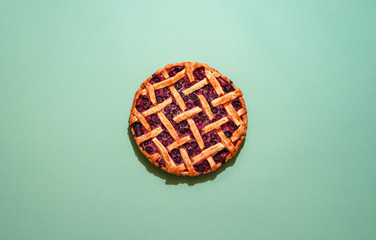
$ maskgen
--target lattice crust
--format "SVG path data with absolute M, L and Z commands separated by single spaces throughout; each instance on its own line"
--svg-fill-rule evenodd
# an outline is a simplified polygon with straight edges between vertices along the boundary
M 247 128 L 247 112 L 241 90 L 235 87 L 231 81 L 216 70 L 203 63 L 181 62 L 183 63 L 170 64 L 158 70 L 150 77 L 142 83 L 140 88 L 136 93 L 132 107 L 130 120 L 131 130 L 140 149 L 143 153 L 152 163 L 166 171 L 178 175 L 194 176 L 216 170 L 220 166 L 234 156 L 245 136 Z

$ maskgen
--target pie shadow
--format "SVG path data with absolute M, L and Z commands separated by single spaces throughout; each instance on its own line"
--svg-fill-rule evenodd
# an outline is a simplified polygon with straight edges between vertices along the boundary
M 150 162 L 141 151 L 140 151 L 131 131 L 130 125 L 128 128 L 128 136 L 132 145 L 134 152 L 140 163 L 144 165 L 147 170 L 154 175 L 161 178 L 165 180 L 165 184 L 170 185 L 186 184 L 190 186 L 201 183 L 214 180 L 217 176 L 224 171 L 229 167 L 233 166 L 240 152 L 244 145 L 246 138 L 244 140 L 241 144 L 236 154 L 229 160 L 215 171 L 205 174 L 193 177 L 185 176 L 178 176 L 169 173 L 159 168 Z

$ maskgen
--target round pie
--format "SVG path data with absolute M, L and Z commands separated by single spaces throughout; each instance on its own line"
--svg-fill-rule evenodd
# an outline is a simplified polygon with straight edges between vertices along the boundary
M 213 171 L 234 156 L 245 136 L 247 128 L 247 112 L 241 90 L 235 87 L 231 80 L 206 64 L 194 62 L 183 62 L 168 65 L 158 70 L 141 84 L 140 89 L 136 92 L 131 111 L 130 121 L 131 131 L 140 150 L 150 161 L 158 167 L 172 174 L 195 176 Z

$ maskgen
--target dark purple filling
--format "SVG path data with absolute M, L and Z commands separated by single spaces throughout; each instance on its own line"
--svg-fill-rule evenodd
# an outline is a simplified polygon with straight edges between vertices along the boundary
M 242 108 L 242 106 L 241 102 L 237 99 L 236 99 L 232 101 L 232 105 L 236 111 Z
M 147 131 L 140 122 L 136 122 L 132 124 L 131 127 L 133 128 L 135 136 L 138 137 L 144 134 L 146 133 L 144 132 L 148 132 Z
M 201 107 L 201 104 L 197 96 L 197 92 L 194 92 L 188 95 L 186 95 L 182 94 L 182 97 L 185 103 L 187 110 L 191 109 L 197 106 Z
M 196 124 L 197 128 L 200 130 L 207 125 L 211 123 L 211 122 L 209 118 L 204 112 L 201 112 L 192 116 L 193 119 Z
M 140 144 L 140 145 L 147 153 L 151 155 L 157 152 L 158 152 L 158 150 L 155 144 L 150 140 L 148 140 Z
M 186 120 L 184 120 L 178 123 L 173 122 L 173 126 L 179 134 L 179 137 L 183 137 L 184 136 L 189 135 L 191 134 L 190 127 Z
M 218 97 L 218 96 L 213 87 L 209 84 L 203 87 L 203 88 L 199 90 L 199 94 L 200 92 L 205 98 L 208 102 L 210 102 L 214 99 Z
M 161 132 L 157 137 L 157 138 L 165 147 L 173 143 L 174 141 L 174 140 L 167 130 L 165 130 Z
M 184 76 L 184 77 L 180 79 L 180 80 L 175 83 L 174 82 L 174 87 L 180 92 L 181 92 L 186 89 L 193 85 L 193 84 L 195 84 L 190 82 L 188 77 L 186 76 Z
M 235 122 L 229 121 L 228 122 L 222 125 L 221 128 L 224 133 L 226 136 L 226 137 L 230 138 L 235 131 L 236 130 L 238 129 L 238 125 L 237 127 L 234 123 Z
M 139 97 L 136 102 L 136 107 L 137 111 L 142 112 L 152 107 L 152 103 L 150 102 L 149 97 L 148 95 L 143 95 L 139 96 Z
M 155 95 L 157 103 L 161 103 L 165 100 L 171 97 L 172 95 L 168 87 L 166 87 L 162 89 L 155 90 Z
M 159 157 L 156 161 L 159 167 L 166 167 L 165 162 L 161 156 L 160 159 Z
M 172 122 L 173 117 L 177 116 L 178 114 L 182 113 L 181 109 L 179 107 L 176 103 L 174 99 L 173 102 L 165 107 L 163 110 L 163 112 L 170 121 Z
M 204 142 L 205 146 L 205 148 L 209 148 L 209 147 L 214 145 L 220 142 L 220 139 L 216 131 L 217 130 L 212 130 L 214 131 L 211 131 L 207 133 L 202 135 L 202 138 Z
M 228 115 L 227 114 L 227 113 L 225 109 L 222 105 L 218 105 L 220 106 L 214 107 L 211 108 L 212 112 L 214 115 L 214 117 L 213 122 L 217 121 L 222 118 Z
M 169 74 L 169 77 L 173 77 L 174 76 L 179 72 L 184 69 L 184 66 L 175 66 L 169 69 L 167 69 L 167 73 Z
M 183 146 L 186 150 L 189 156 L 189 157 L 193 157 L 200 153 L 201 151 L 201 150 L 198 145 L 196 141 L 193 139 L 191 139 L 191 140 L 183 145 Z
M 224 149 L 218 152 L 218 153 L 213 156 L 215 157 L 213 157 L 215 162 L 217 163 L 221 163 L 225 162 L 226 158 L 229 154 L 229 151 L 226 149 Z
M 153 74 L 151 79 L 150 82 L 152 84 L 160 82 L 166 79 L 165 78 L 163 75 L 164 74 Z
M 158 127 L 162 125 L 162 124 L 157 114 L 153 114 L 151 115 L 150 115 L 144 118 L 148 121 L 148 122 L 152 128 L 153 129 Z
M 196 171 L 201 173 L 211 170 L 209 162 L 206 159 L 194 165 L 193 166 Z
M 205 69 L 202 67 L 195 69 L 193 72 L 194 77 L 196 81 L 199 81 L 205 78 L 206 78 Z
M 178 165 L 183 163 L 183 160 L 180 152 L 179 149 L 173 149 L 169 154 L 177 166 Z
M 227 82 L 226 80 L 221 78 L 222 77 L 218 77 L 217 80 L 220 84 L 222 88 L 225 93 L 228 93 L 235 90 L 231 84 L 231 82 Z

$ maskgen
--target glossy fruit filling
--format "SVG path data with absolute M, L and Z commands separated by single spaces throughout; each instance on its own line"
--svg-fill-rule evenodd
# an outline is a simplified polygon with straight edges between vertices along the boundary
M 201 150 L 198 145 L 195 139 L 193 138 L 188 142 L 183 145 L 183 146 L 186 150 L 188 154 L 191 158 L 195 156 L 201 152 Z
M 229 154 L 229 151 L 226 149 L 224 149 L 220 151 L 213 156 L 214 161 L 217 163 L 221 163 L 225 162 L 226 158 Z
M 162 89 L 155 90 L 155 95 L 157 103 L 161 103 L 165 100 L 166 100 L 171 97 L 172 97 L 172 95 L 168 87 L 166 87 Z
M 156 162 L 157 163 L 159 167 L 166 167 L 165 162 L 162 157 L 161 157 L 157 159 Z
M 202 135 L 202 138 L 204 142 L 205 146 L 205 148 L 209 148 L 209 147 L 214 145 L 220 142 L 220 139 L 216 131 L 217 130 L 212 130 L 214 131 L 211 131 L 207 133 Z
M 158 152 L 158 150 L 156 146 L 152 140 L 148 140 L 140 144 L 140 145 L 143 149 L 144 150 L 149 154 L 151 155 Z
M 232 87 L 231 82 L 228 82 L 224 79 L 220 77 L 219 77 L 215 79 L 217 79 L 217 80 L 220 84 L 224 92 L 227 93 L 234 91 L 235 89 Z
M 183 159 L 179 150 L 180 149 L 173 149 L 169 154 L 172 159 L 175 163 L 177 165 L 181 164 L 183 163 Z
M 221 128 L 227 138 L 230 138 L 233 134 L 238 128 L 239 127 L 235 125 L 234 122 L 230 121 L 228 121 L 228 122 L 222 125 Z
M 133 128 L 135 136 L 138 137 L 146 133 L 147 131 L 140 122 L 136 122 L 132 124 L 131 127 Z
M 211 170 L 209 162 L 205 159 L 206 160 L 201 161 L 198 163 L 194 165 L 193 164 L 193 168 L 198 172 L 201 173 Z
M 138 112 L 142 112 L 152 107 L 153 106 L 151 102 L 150 101 L 149 96 L 145 95 L 141 95 L 141 97 L 140 95 L 136 102 L 136 108 Z
M 199 81 L 205 78 L 206 78 L 205 70 L 204 67 L 199 67 L 201 68 L 198 68 L 193 71 L 193 75 L 196 81 Z
M 165 78 L 162 74 L 153 74 L 151 79 L 150 82 L 152 84 L 160 82 L 166 79 Z
M 169 77 L 172 77 L 176 75 L 176 74 L 184 69 L 184 66 L 175 66 L 169 69 L 167 69 L 167 73 L 169 74 Z

